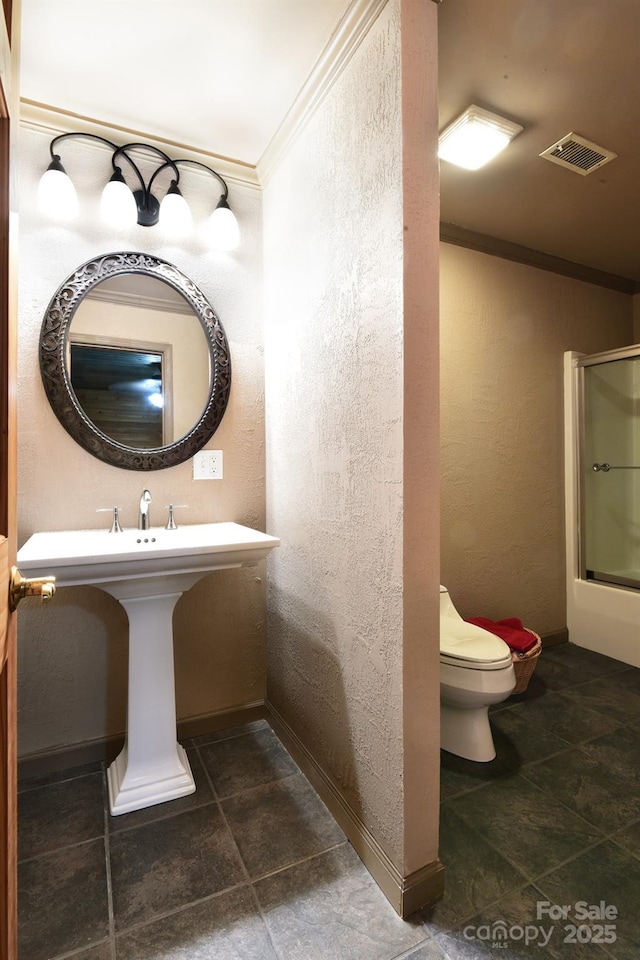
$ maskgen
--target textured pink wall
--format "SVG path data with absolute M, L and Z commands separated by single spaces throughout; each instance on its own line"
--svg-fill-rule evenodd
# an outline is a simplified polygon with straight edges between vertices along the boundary
M 212 255 L 197 238 L 174 245 L 157 228 L 134 227 L 120 235 L 100 226 L 98 205 L 101 182 L 100 163 L 108 176 L 110 154 L 81 142 L 75 145 L 68 167 L 83 201 L 83 219 L 65 229 L 43 221 L 34 206 L 37 183 L 48 156 L 49 135 L 25 128 L 21 130 L 21 203 L 18 402 L 19 421 L 19 543 L 35 531 L 102 526 L 108 522 L 96 509 L 119 504 L 124 526 L 136 526 L 138 499 L 144 486 L 152 491 L 152 524 L 164 524 L 168 502 L 189 505 L 176 513 L 178 523 L 233 520 L 264 529 L 264 439 L 261 289 L 261 199 L 258 189 L 231 183 L 231 197 L 240 219 L 243 244 L 234 256 Z M 38 359 L 38 341 L 43 314 L 57 287 L 77 266 L 93 256 L 112 250 L 147 251 L 172 262 L 199 285 L 219 314 L 230 342 L 233 370 L 230 404 L 220 427 L 207 447 L 224 450 L 224 480 L 211 482 L 193 481 L 191 463 L 145 474 L 114 468 L 94 458 L 71 439 L 52 413 L 42 387 Z M 62 590 L 45 610 L 37 604 L 23 604 L 19 616 L 19 736 L 22 755 L 121 733 L 125 728 L 126 696 L 127 618 L 118 603 L 95 588 Z M 175 611 L 177 704 L 180 718 L 212 713 L 262 699 L 266 690 L 264 570 L 259 569 L 212 573 L 182 598 Z M 194 176 L 188 196 L 196 217 L 203 217 L 213 201 L 209 181 Z
M 633 342 L 631 296 L 450 244 L 441 244 L 441 272 L 442 579 L 462 616 L 484 615 L 494 619 L 516 615 L 539 633 L 552 632 L 566 627 L 565 558 L 564 537 L 563 352 L 570 349 L 589 354 Z
M 430 802 L 437 787 L 438 675 L 435 669 L 438 548 L 434 528 L 437 458 L 425 451 L 437 445 L 436 258 L 432 258 L 437 216 L 433 151 L 425 151 L 436 122 L 416 133 L 409 128 L 424 123 L 427 106 L 433 110 L 435 61 L 418 39 L 434 29 L 435 5 L 390 0 L 348 65 L 266 186 L 264 198 L 266 320 L 265 328 L 268 525 L 283 541 L 270 571 L 268 646 L 268 696 L 401 871 L 405 864 L 405 818 L 410 822 L 416 864 L 436 852 L 438 807 Z M 406 104 L 401 76 L 401 24 L 418 32 L 408 57 Z M 404 261 L 403 188 L 415 205 L 407 210 L 411 259 Z M 405 721 L 419 710 L 405 755 Z M 403 675 L 406 649 L 416 672 L 409 678 Z M 410 163 L 403 172 L 403 123 Z M 419 813 L 415 799 L 427 780 Z M 416 59 L 420 54 L 428 59 L 419 70 Z M 405 503 L 405 483 L 412 497 Z

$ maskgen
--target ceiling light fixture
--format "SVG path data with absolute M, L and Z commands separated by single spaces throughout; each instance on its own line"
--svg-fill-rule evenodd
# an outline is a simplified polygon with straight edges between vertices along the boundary
M 58 144 L 68 139 L 79 138 L 101 142 L 113 150 L 112 159 L 113 174 L 103 189 L 100 206 L 102 218 L 112 227 L 125 228 L 136 223 L 145 226 L 152 226 L 159 223 L 175 236 L 185 236 L 192 230 L 191 211 L 179 188 L 180 178 L 179 165 L 188 164 L 205 170 L 217 180 L 222 188 L 218 202 L 209 219 L 205 232 L 206 237 L 217 250 L 232 250 L 237 246 L 239 239 L 238 223 L 229 206 L 227 184 L 217 172 L 199 161 L 184 159 L 172 159 L 157 147 L 142 143 L 131 143 L 119 146 L 104 138 L 93 134 L 67 133 L 55 137 L 50 144 L 51 163 L 41 179 L 38 188 L 38 206 L 44 214 L 59 220 L 72 220 L 78 213 L 78 203 L 76 191 L 55 150 Z M 156 168 L 147 180 L 130 154 L 132 150 L 152 153 Z M 161 201 L 156 197 L 160 175 L 170 182 Z M 126 170 L 134 176 L 134 187 L 127 184 L 120 165 L 127 163 Z
M 466 169 L 475 170 L 485 165 L 506 147 L 513 138 L 523 130 L 522 126 L 475 105 L 471 105 L 467 110 L 447 127 L 440 136 L 438 154 L 440 158 Z

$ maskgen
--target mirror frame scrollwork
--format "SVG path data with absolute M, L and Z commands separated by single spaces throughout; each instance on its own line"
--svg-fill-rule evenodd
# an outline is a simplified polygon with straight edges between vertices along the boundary
M 86 262 L 62 283 L 48 305 L 41 328 L 39 351 L 41 377 L 48 400 L 60 423 L 76 442 L 98 459 L 120 468 L 139 471 L 159 470 L 180 464 L 195 455 L 207 442 L 218 428 L 227 406 L 231 383 L 231 366 L 228 342 L 222 325 L 214 310 L 196 284 L 169 262 L 147 254 L 134 252 L 118 252 L 99 256 Z M 209 392 L 200 418 L 186 434 L 174 442 L 162 447 L 143 449 L 127 446 L 113 440 L 100 431 L 87 416 L 78 401 L 71 384 L 66 362 L 66 354 L 70 326 L 76 311 L 86 294 L 102 281 L 124 274 L 142 274 L 164 281 L 184 297 L 203 327 L 209 349 L 211 375 Z

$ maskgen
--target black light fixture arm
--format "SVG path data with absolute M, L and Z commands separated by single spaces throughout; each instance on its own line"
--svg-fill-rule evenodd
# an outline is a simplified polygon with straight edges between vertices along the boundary
M 183 164 L 188 164 L 199 167 L 206 170 L 218 180 L 222 186 L 223 191 L 221 197 L 225 202 L 228 198 L 228 187 L 224 179 L 214 170 L 201 162 L 184 158 L 173 161 L 174 165 Z
M 159 148 L 148 144 L 133 142 L 119 147 L 115 146 L 112 161 L 114 172 L 121 172 L 117 162 L 121 157 L 127 160 L 139 180 L 140 188 L 133 191 L 138 211 L 138 223 L 147 226 L 155 225 L 158 221 L 160 204 L 152 192 L 152 186 L 158 174 L 169 167 L 173 172 L 176 186 L 179 180 L 180 175 L 174 161 Z M 128 150 L 140 149 L 152 152 L 161 158 L 162 162 L 153 173 L 147 183 L 137 165 L 131 157 Z
M 85 139 L 99 142 L 105 144 L 113 151 L 112 164 L 114 175 L 120 175 L 117 179 L 123 179 L 118 160 L 125 159 L 134 173 L 139 183 L 139 189 L 132 191 L 138 208 L 138 222 L 143 225 L 153 225 L 158 222 L 159 212 L 159 203 L 157 199 L 151 192 L 151 186 L 158 173 L 168 167 L 174 171 L 176 184 L 179 180 L 179 172 L 171 158 L 160 149 L 152 145 L 137 142 L 125 144 L 121 146 L 101 136 L 95 134 L 71 132 L 58 135 L 50 143 L 50 153 L 53 166 L 57 169 L 61 168 L 61 157 L 56 151 L 57 145 L 66 139 Z M 131 149 L 141 149 L 153 152 L 160 158 L 162 162 L 147 184 L 138 166 L 129 154 Z
M 160 148 L 150 144 L 135 142 L 119 145 L 102 136 L 90 133 L 71 132 L 60 134 L 52 139 L 49 146 L 51 158 L 50 169 L 66 173 L 57 150 L 58 145 L 69 139 L 83 139 L 99 142 L 110 148 L 112 152 L 111 160 L 113 171 L 111 181 L 126 184 L 121 168 L 121 160 L 126 160 L 137 182 L 137 188 L 132 190 L 137 209 L 137 221 L 139 225 L 152 226 L 158 222 L 160 213 L 160 202 L 152 191 L 160 174 L 168 173 L 171 178 L 166 194 L 180 194 L 179 184 L 180 174 L 179 165 L 188 165 L 201 168 L 206 171 L 216 179 L 221 187 L 221 192 L 216 209 L 229 208 L 228 199 L 229 189 L 223 177 L 210 167 L 199 161 L 186 158 L 172 159 Z M 156 163 L 156 168 L 147 180 L 135 160 L 131 157 L 130 150 L 151 152 Z
M 55 151 L 56 145 L 65 140 L 72 138 L 81 138 L 99 141 L 107 145 L 113 150 L 117 150 L 118 146 L 107 139 L 94 134 L 88 134 L 71 132 L 61 134 L 52 139 L 49 147 L 51 157 L 53 161 L 60 161 L 60 156 Z

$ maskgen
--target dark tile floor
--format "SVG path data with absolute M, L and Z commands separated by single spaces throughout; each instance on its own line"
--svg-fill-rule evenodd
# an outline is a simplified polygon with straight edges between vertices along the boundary
M 446 893 L 442 903 L 403 922 L 397 917 L 302 774 L 264 721 L 186 742 L 198 789 L 195 795 L 112 819 L 107 812 L 104 772 L 100 763 L 21 783 L 19 847 L 20 960 L 342 960 L 479 960 L 494 956 L 625 960 L 640 957 L 640 917 L 637 905 L 640 886 L 640 671 L 569 645 L 544 651 L 526 695 L 512 698 L 491 713 L 499 756 L 491 764 L 476 764 L 442 753 L 441 858 L 446 868 Z M 543 901 L 570 906 L 582 900 L 617 910 L 617 918 L 576 922 L 575 944 L 565 921 L 535 916 Z
M 587 960 L 638 960 L 640 953 L 640 670 L 569 644 L 544 650 L 526 693 L 512 698 L 490 711 L 498 757 L 489 764 L 474 764 L 443 752 L 441 770 L 441 858 L 446 868 L 446 892 L 443 901 L 421 919 L 450 960 L 539 957 Z M 566 919 L 550 918 L 545 912 L 544 901 L 570 908 Z M 574 907 L 580 902 L 609 908 L 609 917 L 586 917 L 587 908 Z
M 87 960 L 322 960 L 357 957 L 384 960 L 411 955 L 417 960 L 443 956 L 420 919 L 408 923 L 399 919 L 304 776 L 264 721 L 198 738 L 185 743 L 198 789 L 186 798 L 114 818 L 107 814 L 105 772 L 98 763 L 21 783 L 19 801 L 19 960 L 50 960 L 67 957 Z

